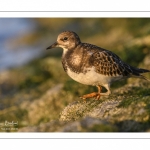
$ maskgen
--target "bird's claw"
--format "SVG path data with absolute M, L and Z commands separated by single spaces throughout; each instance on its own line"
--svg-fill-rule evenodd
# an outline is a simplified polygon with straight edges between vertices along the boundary
M 101 99 L 100 98 L 100 93 L 92 92 L 94 93 L 87 94 L 80 97 L 82 99 L 86 100 L 88 98 L 95 98 L 97 100 Z

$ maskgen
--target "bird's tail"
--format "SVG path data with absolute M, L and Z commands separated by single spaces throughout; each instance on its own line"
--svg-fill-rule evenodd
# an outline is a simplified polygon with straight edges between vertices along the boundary
M 145 77 L 146 76 L 140 75 L 144 73 L 150 72 L 150 70 L 139 68 L 134 68 L 133 66 L 132 70 L 134 70 L 133 73 L 133 75 L 137 76 L 150 82 L 150 80 Z

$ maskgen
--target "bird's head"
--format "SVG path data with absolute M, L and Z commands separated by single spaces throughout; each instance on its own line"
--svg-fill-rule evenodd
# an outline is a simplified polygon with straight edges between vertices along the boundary
M 74 48 L 79 44 L 81 43 L 79 36 L 74 32 L 70 31 L 65 31 L 61 33 L 60 33 L 57 38 L 57 41 L 46 49 L 51 49 L 56 47 L 60 47 L 64 49 L 65 50 L 73 49 Z

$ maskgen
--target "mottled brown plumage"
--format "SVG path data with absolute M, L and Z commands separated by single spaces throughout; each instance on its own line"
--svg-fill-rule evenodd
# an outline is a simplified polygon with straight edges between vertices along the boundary
M 83 83 L 81 84 L 93 85 L 98 87 L 98 93 L 93 93 L 86 95 L 85 95 L 81 98 L 85 99 L 84 98 L 94 97 L 99 100 L 101 94 L 102 95 L 108 95 L 111 93 L 110 90 L 110 84 L 115 81 L 124 78 L 133 77 L 137 77 L 141 78 L 146 79 L 143 75 L 140 74 L 147 72 L 150 72 L 149 70 L 138 68 L 133 67 L 127 64 L 120 59 L 117 55 L 110 51 L 94 45 L 86 43 L 82 43 L 80 40 L 79 36 L 74 32 L 70 31 L 65 31 L 58 35 L 57 42 L 56 42 L 46 49 L 50 49 L 55 47 L 59 47 L 63 48 L 62 63 L 64 69 L 67 74 L 72 78 L 78 82 Z M 105 93 L 101 93 L 101 86 L 104 86 L 108 91 Z

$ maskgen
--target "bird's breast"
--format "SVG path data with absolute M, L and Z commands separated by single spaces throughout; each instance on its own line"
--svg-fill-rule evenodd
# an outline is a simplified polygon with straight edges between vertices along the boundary
M 112 82 L 113 81 L 117 80 L 121 78 L 121 76 L 119 77 L 112 77 L 103 75 L 96 72 L 94 67 L 90 67 L 92 68 L 85 68 L 83 72 L 77 73 L 73 71 L 69 68 L 67 70 L 67 74 L 74 80 L 80 83 L 87 85 L 104 85 Z
M 63 55 L 62 58 L 62 64 L 65 71 L 66 71 L 66 73 L 69 68 L 72 72 L 79 73 L 83 71 L 84 60 L 85 61 L 83 57 L 83 54 L 81 53 L 77 53 L 73 51 L 69 50 L 68 51 L 68 52 Z

